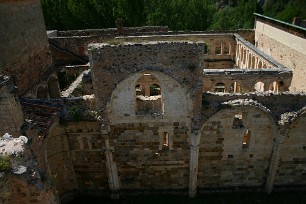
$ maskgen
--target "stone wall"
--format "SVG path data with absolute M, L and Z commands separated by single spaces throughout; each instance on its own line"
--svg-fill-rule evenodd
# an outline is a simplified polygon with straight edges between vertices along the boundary
M 256 186 L 264 187 L 268 174 L 267 175 L 271 153 L 276 133 L 276 125 L 270 115 L 255 107 L 243 106 L 245 107 L 234 107 L 222 110 L 212 116 L 203 124 L 202 133 L 199 150 L 199 161 L 198 183 L 200 188 L 206 188 Z M 243 141 L 244 134 L 247 129 L 250 133 L 250 137 L 247 145 L 244 148 Z M 241 114 L 241 122 L 239 126 L 235 126 L 236 114 Z
M 179 34 L 174 33 L 170 33 L 162 35 L 137 36 L 118 37 L 114 41 L 115 44 L 116 40 L 119 44 L 121 41 L 132 42 L 136 42 L 134 43 L 141 42 L 160 41 L 179 42 L 190 41 L 195 42 L 199 41 L 205 43 L 204 54 L 205 61 L 204 62 L 204 69 L 217 69 L 234 68 L 234 64 L 236 48 L 236 42 L 234 37 L 232 33 L 212 33 L 208 32 L 206 33 L 177 33 Z
M 306 75 L 305 67 L 306 61 L 306 47 L 305 30 L 299 29 L 298 33 L 302 33 L 302 36 L 294 32 L 289 31 L 293 29 L 298 29 L 284 25 L 284 23 L 274 22 L 273 26 L 269 23 L 263 20 L 257 18 L 256 24 L 255 35 L 256 46 L 261 50 L 276 60 L 283 64 L 287 67 L 291 68 L 293 72 L 293 77 L 291 86 L 290 91 L 306 91 L 306 86 L 303 82 Z M 275 26 L 276 23 L 279 26 Z M 286 29 L 283 28 L 286 27 Z
M 50 174 L 53 178 L 58 192 L 58 195 L 62 196 L 66 194 L 72 193 L 76 193 L 78 188 L 75 173 L 72 165 L 71 154 L 69 150 L 70 148 L 68 145 L 67 136 L 66 136 L 64 128 L 59 126 L 55 124 L 50 131 L 47 139 L 46 140 L 46 158 L 49 169 Z
M 122 190 L 146 190 L 179 189 L 187 189 L 188 187 L 189 166 L 188 139 L 188 124 L 185 122 L 161 122 L 157 120 L 146 123 L 125 123 L 113 125 L 111 127 L 110 144 L 114 149 L 114 159 L 117 165 L 120 188 Z M 169 142 L 168 146 L 163 144 L 163 136 L 164 132 L 169 133 Z
M 127 113 L 117 117 L 124 117 L 128 120 L 130 116 L 135 116 L 135 109 L 132 101 L 135 95 L 133 83 L 135 83 L 138 77 L 147 72 L 162 78 L 160 82 L 165 84 L 161 84 L 161 89 L 168 90 L 169 93 L 173 92 L 172 96 L 180 98 L 178 94 L 182 94 L 183 98 L 190 97 L 192 102 L 189 104 L 185 104 L 185 107 L 190 107 L 190 113 L 191 117 L 196 117 L 199 113 L 199 108 L 201 104 L 201 70 L 203 67 L 203 44 L 199 43 L 175 42 L 171 43 L 149 43 L 129 45 L 119 45 L 117 46 L 93 44 L 90 48 L 92 64 L 91 63 L 94 92 L 97 102 L 97 107 L 102 118 L 104 124 L 108 124 L 111 117 L 111 106 L 110 102 L 114 89 L 119 86 L 119 83 L 127 77 L 132 76 L 127 82 L 125 87 L 120 87 L 125 89 L 121 93 L 121 97 L 127 97 L 125 98 L 130 102 L 121 108 Z M 169 102 L 169 106 L 165 108 L 166 114 L 168 108 L 170 117 L 174 112 L 175 106 L 171 106 L 171 103 L 179 104 L 178 101 Z M 164 93 L 165 100 L 171 100 L 171 94 Z M 178 87 L 182 87 L 182 93 L 177 93 Z M 162 82 L 163 79 L 168 79 L 164 82 Z
M 105 155 L 103 150 L 104 142 L 100 132 L 100 127 L 97 122 L 69 122 L 65 128 L 65 133 L 67 136 L 67 140 L 70 152 L 71 159 L 76 178 L 77 184 L 78 182 L 79 191 L 100 191 L 108 189 L 108 181 L 107 177 L 105 159 Z
M 110 28 L 106 29 L 93 29 L 79 30 L 59 31 L 57 33 L 57 37 L 63 37 L 82 36 L 102 36 L 113 35 L 117 35 L 119 34 L 117 29 L 115 28 Z M 145 26 L 141 27 L 123 27 L 124 34 L 126 35 L 144 33 L 149 33 L 168 32 L 169 30 L 170 29 L 166 26 Z
M 66 122 L 64 126 L 58 124 L 54 126 L 47 138 L 47 145 L 46 149 L 47 153 L 47 157 L 51 175 L 55 176 L 56 181 L 56 185 L 59 195 L 63 199 L 69 199 L 69 196 L 74 196 L 76 192 L 83 193 L 104 193 L 108 192 L 108 180 L 107 176 L 103 140 L 100 131 L 100 127 L 97 122 L 87 122 L 84 121 L 80 122 Z
M 41 8 L 40 1 L 36 0 L 27 0 L 23 1 L 1 1 L 0 8 L 0 16 L 2 28 L 0 32 L 0 40 L 1 38 L 0 47 L 1 51 L 0 66 L 0 72 L 4 72 L 11 76 L 18 88 L 21 95 L 33 86 L 44 74 L 52 62 L 51 59 L 47 37 Z
M 305 172 L 306 166 L 306 141 L 305 136 L 306 126 L 305 128 L 306 120 L 306 114 L 304 113 L 292 123 L 289 127 L 289 133 L 287 139 L 286 137 L 280 151 L 280 161 L 278 170 L 276 173 L 275 182 L 275 186 L 301 186 L 301 187 L 306 185 L 306 170 Z
M 9 133 L 15 135 L 20 135 L 20 129 L 24 122 L 23 115 L 23 114 L 19 100 L 16 94 L 17 89 L 16 91 L 15 87 L 9 77 L 7 76 L 0 75 L 0 135 L 4 135 L 5 133 Z

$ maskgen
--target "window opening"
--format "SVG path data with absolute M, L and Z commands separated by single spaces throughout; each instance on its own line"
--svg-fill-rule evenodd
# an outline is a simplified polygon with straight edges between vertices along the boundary
M 161 88 L 159 85 L 159 81 L 153 75 L 149 73 L 145 73 L 138 79 L 135 86 L 136 104 L 136 115 L 158 115 L 162 113 L 163 113 L 162 95 Z
M 49 90 L 50 98 L 59 98 L 61 97 L 60 92 L 60 90 L 57 78 L 53 76 L 51 76 L 48 81 L 48 88 Z
M 139 84 L 135 86 L 136 96 L 142 96 L 140 95 L 144 96 L 145 94 L 145 90 L 144 86 L 143 86 L 140 84 Z
M 264 92 L 264 83 L 262 82 L 257 82 L 254 87 L 255 91 L 260 92 Z
M 206 44 L 204 46 L 204 54 L 207 55 L 209 50 L 209 46 L 210 45 Z
M 240 93 L 241 92 L 240 88 L 240 84 L 237 82 L 235 82 L 231 84 L 230 88 L 230 92 L 233 93 Z
M 244 127 L 242 119 L 243 116 L 242 113 L 236 113 L 234 117 L 233 127 L 231 128 L 236 129 L 242 128 Z
M 279 85 L 277 81 L 275 81 L 271 83 L 269 87 L 269 90 L 273 92 L 274 93 L 278 93 L 279 89 Z
M 225 92 L 225 87 L 224 83 L 217 83 L 215 86 L 214 92 Z
M 228 55 L 230 54 L 229 45 L 228 43 L 224 43 L 223 52 L 223 54 Z
M 250 138 L 250 134 L 251 134 L 249 130 L 246 130 L 244 133 L 243 137 L 242 148 L 248 148 L 249 146 Z
M 154 84 L 150 85 L 150 96 L 156 96 L 161 95 L 160 88 L 161 87 L 157 84 Z
M 48 99 L 48 92 L 46 88 L 41 86 L 39 86 L 37 90 L 37 98 L 40 99 Z
M 169 133 L 168 132 L 164 132 L 163 139 L 163 147 L 164 147 L 168 148 L 169 146 Z
M 221 42 L 217 42 L 215 45 L 215 54 L 219 55 L 222 54 L 222 48 L 221 50 L 222 43 Z

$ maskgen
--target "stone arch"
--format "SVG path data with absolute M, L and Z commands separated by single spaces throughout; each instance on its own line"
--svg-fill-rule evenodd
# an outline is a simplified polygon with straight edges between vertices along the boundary
M 275 177 L 275 181 L 274 185 L 277 186 L 284 186 L 284 185 L 288 186 L 292 185 L 293 186 L 306 186 L 306 176 L 305 172 L 306 166 L 305 160 L 306 156 L 306 134 L 305 136 L 306 128 L 306 106 L 300 112 L 295 120 L 293 120 L 291 124 L 287 126 L 289 130 L 288 136 L 282 145 L 280 152 L 280 161 Z
M 265 84 L 261 81 L 259 81 L 255 83 L 254 86 L 254 91 L 260 92 L 264 92 L 265 90 Z
M 259 60 L 257 67 L 259 69 L 263 68 L 263 64 L 261 60 Z
M 49 97 L 48 91 L 47 88 L 41 85 L 40 84 L 37 88 L 36 93 L 36 97 L 39 99 L 48 99 Z
M 241 82 L 235 81 L 234 82 L 230 84 L 230 90 L 229 88 L 230 92 L 231 93 L 240 93 L 241 91 Z
M 143 71 L 134 73 L 127 76 L 127 77 L 117 84 L 116 88 L 113 90 L 109 104 L 108 109 L 110 121 L 116 122 L 125 121 L 131 121 L 135 122 L 144 120 L 136 114 L 136 98 L 135 85 L 139 78 L 146 74 L 150 74 L 156 78 L 160 87 L 161 92 L 161 96 L 162 110 L 160 114 L 146 115 L 146 119 L 150 120 L 154 119 L 153 116 L 155 117 L 161 115 L 165 118 L 175 118 L 179 117 L 186 118 L 192 108 L 192 103 L 187 91 L 172 77 L 160 72 L 154 71 Z
M 248 106 L 241 106 L 240 105 L 220 110 L 205 121 L 201 129 L 201 135 L 199 147 L 198 186 L 202 188 L 230 187 L 241 186 L 257 186 L 264 187 L 268 172 L 270 157 L 273 148 L 274 140 L 277 135 L 277 126 L 275 121 L 269 112 L 266 112 L 263 108 L 250 105 Z M 238 128 L 233 128 L 233 124 L 236 117 L 240 118 L 243 125 Z M 244 141 L 247 129 L 250 134 Z
M 278 93 L 279 91 L 279 83 L 276 81 L 272 81 L 274 82 L 270 83 L 269 87 L 269 91 L 272 91 L 274 93 Z
M 255 63 L 256 59 L 255 55 L 252 55 L 251 65 L 251 69 L 252 67 L 253 69 L 257 67 L 256 66 Z
M 244 66 L 245 66 L 246 60 L 246 52 L 247 52 L 245 48 L 246 47 L 242 47 L 242 62 L 243 66 Z M 244 67 L 242 67 L 244 68 L 246 67 Z
M 60 98 L 60 90 L 57 77 L 55 76 L 50 76 L 48 80 L 48 86 L 50 97 L 51 98 Z
M 225 84 L 223 82 L 219 82 L 215 84 L 214 88 L 214 92 L 223 92 L 224 94 L 225 90 Z
M 252 54 L 250 51 L 248 54 L 248 68 L 253 68 L 251 67 L 252 63 Z

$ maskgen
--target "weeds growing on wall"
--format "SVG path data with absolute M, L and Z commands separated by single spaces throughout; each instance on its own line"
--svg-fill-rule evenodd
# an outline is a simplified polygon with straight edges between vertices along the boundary
M 10 160 L 10 156 L 6 155 L 7 156 L 0 156 L 0 172 L 6 172 L 10 170 L 11 166 Z
M 71 116 L 74 122 L 75 121 L 80 121 L 81 119 L 81 111 L 79 107 L 75 106 L 74 106 L 70 108 L 69 107 L 68 113 L 69 111 L 69 115 L 71 115 Z

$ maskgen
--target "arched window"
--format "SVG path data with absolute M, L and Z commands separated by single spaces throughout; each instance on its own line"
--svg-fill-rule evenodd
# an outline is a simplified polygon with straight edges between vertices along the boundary
M 237 113 L 235 114 L 232 128 L 235 129 L 243 128 L 244 127 L 242 117 L 243 119 L 243 115 L 240 111 L 240 113 Z
M 240 93 L 241 89 L 240 91 L 240 84 L 237 82 L 235 82 L 231 84 L 230 87 L 230 93 Z
M 50 98 L 60 98 L 60 90 L 57 78 L 55 76 L 51 76 L 48 81 L 48 86 L 49 90 Z
M 40 99 L 48 99 L 48 92 L 46 88 L 47 87 L 39 86 L 37 89 L 37 98 Z
M 161 87 L 157 84 L 154 84 L 150 85 L 150 96 L 154 96 L 161 95 L 160 88 Z
M 254 87 L 255 91 L 260 92 L 264 92 L 264 83 L 262 82 L 257 82 Z
M 279 89 L 279 85 L 277 81 L 272 82 L 269 86 L 269 90 L 275 93 L 278 93 Z
M 135 86 L 136 96 L 142 96 L 140 95 L 145 96 L 145 88 L 142 84 L 138 84 Z
M 138 79 L 135 86 L 136 100 L 136 115 L 156 115 L 161 114 L 163 113 L 162 94 L 161 87 L 158 85 L 160 84 L 158 80 L 153 75 L 149 73 L 145 73 Z
M 255 64 L 255 58 L 256 60 L 255 56 L 252 56 L 252 58 L 250 68 L 254 69 L 256 67 Z
M 243 135 L 242 148 L 248 148 L 249 146 L 251 134 L 251 131 L 247 130 L 246 130 Z
M 218 83 L 215 85 L 214 92 L 225 92 L 225 87 L 224 83 Z
M 259 60 L 258 65 L 258 69 L 259 69 L 263 68 L 263 64 L 261 60 Z

